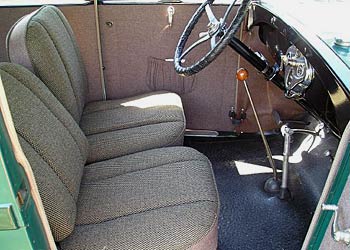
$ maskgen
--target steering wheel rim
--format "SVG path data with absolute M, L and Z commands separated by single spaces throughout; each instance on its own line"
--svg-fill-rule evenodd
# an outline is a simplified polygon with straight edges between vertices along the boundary
M 186 67 L 182 66 L 182 60 L 185 55 L 183 55 L 185 46 L 188 39 L 195 26 L 202 15 L 206 11 L 206 7 L 213 3 L 215 0 L 207 0 L 203 2 L 193 15 L 186 26 L 182 34 L 176 47 L 175 53 L 174 60 L 175 69 L 177 73 L 186 76 L 190 76 L 197 73 L 202 70 L 215 60 L 228 44 L 237 31 L 242 22 L 250 4 L 251 0 L 243 0 L 236 14 L 229 27 L 225 30 L 224 34 L 216 44 L 209 52 L 196 62 L 191 65 Z M 214 36 L 210 36 L 208 31 L 209 36 L 207 40 L 215 36 L 220 30 L 217 30 Z M 231 5 L 235 4 L 236 0 L 231 3 L 232 4 L 228 7 L 228 11 L 230 9 Z M 203 42 L 200 38 L 197 42 L 199 41 L 198 45 Z M 195 46 L 186 53 L 186 54 L 194 48 Z M 222 30 L 222 26 L 218 28 Z M 224 23 L 220 25 L 226 25 Z

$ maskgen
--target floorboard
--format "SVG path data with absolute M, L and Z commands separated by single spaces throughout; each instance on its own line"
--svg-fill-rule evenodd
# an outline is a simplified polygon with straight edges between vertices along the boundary
M 263 191 L 263 187 L 265 180 L 271 176 L 271 169 L 266 168 L 268 165 L 264 149 L 261 141 L 258 137 L 253 139 L 239 139 L 232 141 L 215 141 L 208 142 L 187 140 L 188 145 L 195 148 L 205 154 L 212 162 L 221 202 L 219 222 L 219 250 L 240 249 L 286 249 L 293 250 L 300 249 L 312 217 L 307 206 L 302 197 L 297 196 L 288 201 L 283 201 L 278 198 Z M 282 154 L 283 137 L 277 136 L 271 136 L 269 141 L 273 154 Z M 281 162 L 276 162 L 280 168 Z

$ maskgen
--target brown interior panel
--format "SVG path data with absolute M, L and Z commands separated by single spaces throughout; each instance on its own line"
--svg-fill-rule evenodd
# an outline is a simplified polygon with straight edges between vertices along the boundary
M 164 60 L 173 58 L 176 45 L 183 30 L 188 21 L 198 6 L 197 4 L 176 4 L 172 27 L 168 26 L 167 9 L 170 5 L 165 4 L 143 5 L 122 5 L 99 5 L 99 9 L 102 49 L 107 99 L 122 98 L 157 90 L 168 90 L 180 94 L 183 101 L 187 122 L 187 128 L 223 131 L 256 132 L 257 128 L 247 96 L 241 83 L 236 82 L 235 73 L 239 65 L 248 69 L 251 75 L 248 81 L 264 130 L 269 130 L 277 127 L 271 116 L 272 110 L 277 110 L 284 119 L 290 119 L 302 112 L 301 108 L 292 101 L 286 99 L 280 89 L 269 83 L 246 62 L 238 57 L 230 48 L 226 48 L 222 54 L 208 67 L 193 77 L 183 77 L 176 74 L 171 60 Z M 75 33 L 87 71 L 89 90 L 89 101 L 102 100 L 102 87 L 100 79 L 94 9 L 94 5 L 59 6 L 70 23 Z M 0 8 L 1 23 L 0 30 L 0 61 L 7 61 L 5 42 L 6 35 L 12 24 L 24 15 L 36 9 L 38 7 L 19 7 L 9 8 Z M 243 31 L 242 40 L 256 51 L 261 51 L 266 56 L 270 55 L 258 38 L 256 30 L 252 32 Z M 228 116 L 231 106 L 237 111 L 245 109 L 247 113 L 247 119 L 238 127 L 233 126 Z M 200 46 L 189 55 L 185 64 L 189 64 L 204 55 L 209 49 L 209 42 Z M 208 20 L 205 13 L 190 38 L 187 46 L 198 39 L 199 32 L 205 31 Z M 218 18 L 222 16 L 228 6 L 216 5 L 212 9 Z
M 94 9 L 93 5 L 74 5 L 70 6 L 60 6 L 60 8 L 69 21 L 76 36 L 83 60 L 86 67 L 88 80 L 89 92 L 88 99 L 89 101 L 100 100 L 102 99 L 102 91 L 99 73 L 98 62 L 97 37 L 96 33 Z M 0 61 L 8 61 L 5 45 L 6 43 L 6 36 L 12 25 L 21 17 L 35 10 L 40 7 L 5 7 L 0 9 L 1 24 L 0 27 Z
M 272 111 L 276 110 L 280 115 L 283 120 L 288 120 L 297 118 L 305 111 L 297 103 L 284 97 L 284 92 L 271 82 L 265 80 L 263 76 L 248 63 L 245 59 L 241 58 L 240 61 L 240 65 L 249 71 L 249 77 L 247 81 L 251 94 L 253 100 L 262 125 L 263 129 L 267 131 L 271 130 L 277 127 L 272 115 Z M 254 132 L 258 131 L 253 112 L 246 92 L 243 83 L 238 83 L 237 88 L 237 106 L 238 110 L 243 109 L 246 111 L 247 117 L 240 126 L 237 127 L 237 131 L 246 132 Z M 252 50 L 261 52 L 266 57 L 269 62 L 273 62 L 269 52 L 262 42 L 261 44 L 258 34 L 258 29 L 256 27 L 251 31 L 247 31 L 243 28 L 242 37 L 242 41 L 249 46 Z
M 173 63 L 169 63 L 169 62 L 161 58 L 149 57 L 147 63 L 147 86 L 151 91 L 165 90 L 176 93 L 180 95 L 188 94 L 195 90 L 197 86 L 198 81 L 197 80 L 197 76 L 193 75 L 189 77 L 183 77 L 175 72 L 173 69 L 174 68 Z
M 237 65 L 237 55 L 227 48 L 220 57 L 206 69 L 190 79 L 181 80 L 179 76 L 175 79 L 173 62 L 165 62 L 164 59 L 173 58 L 177 42 L 186 24 L 199 5 L 174 5 L 175 9 L 174 21 L 171 27 L 167 24 L 167 9 L 170 5 L 105 5 L 100 7 L 101 34 L 105 72 L 107 98 L 111 99 L 125 97 L 151 91 L 153 85 L 163 86 L 167 89 L 181 94 L 185 110 L 188 128 L 195 129 L 204 129 L 226 131 L 232 131 L 232 125 L 228 115 L 230 107 L 234 105 L 235 84 L 234 75 Z M 206 31 L 207 18 L 204 14 L 198 25 L 203 29 L 192 32 L 197 34 L 201 31 Z M 223 15 L 227 6 L 215 6 L 214 11 L 218 17 Z M 202 56 L 209 50 L 209 42 L 197 50 L 198 54 Z M 149 70 L 159 72 L 151 79 L 158 79 L 158 83 L 150 83 Z M 157 65 L 150 65 L 150 58 L 157 58 Z M 194 35 L 188 44 L 199 38 Z M 172 80 L 172 82 L 159 83 L 162 78 L 166 81 Z M 164 75 L 165 68 L 169 71 Z M 194 57 L 188 60 L 194 61 Z
M 94 7 L 92 4 L 87 6 L 64 6 L 60 8 L 68 20 L 71 25 L 76 36 L 77 40 L 87 72 L 88 84 L 89 87 L 88 100 L 89 101 L 101 100 L 103 95 L 102 92 L 102 86 L 100 77 L 98 53 L 97 40 L 97 36 L 95 20 Z

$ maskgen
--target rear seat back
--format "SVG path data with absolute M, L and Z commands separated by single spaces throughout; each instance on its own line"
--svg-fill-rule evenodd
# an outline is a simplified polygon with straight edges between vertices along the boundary
M 7 44 L 8 56 L 11 62 L 18 63 L 25 66 L 33 71 L 48 87 L 51 91 L 75 119 L 79 123 L 86 100 L 87 92 L 87 85 L 86 74 L 84 66 L 76 40 L 72 30 L 66 19 L 59 9 L 53 6 L 43 6 L 43 7 L 19 20 L 12 28 L 9 33 L 7 39 Z
M 86 138 L 74 120 L 70 115 L 40 80 L 29 71 L 21 66 L 7 63 L 0 64 L 0 73 L 4 86 L 17 133 L 24 152 L 32 166 L 44 207 L 47 214 L 52 232 L 56 241 L 60 241 L 67 237 L 73 231 L 75 223 L 77 209 L 76 204 L 83 172 L 84 165 L 86 161 L 88 150 L 88 143 Z

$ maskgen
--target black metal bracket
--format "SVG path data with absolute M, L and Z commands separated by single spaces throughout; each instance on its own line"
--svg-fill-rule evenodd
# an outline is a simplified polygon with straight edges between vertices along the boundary
M 242 108 L 240 111 L 239 116 L 235 111 L 233 107 L 232 106 L 231 110 L 230 110 L 228 115 L 231 120 L 232 124 L 236 126 L 242 123 L 242 121 L 246 119 L 247 116 L 245 110 Z
M 260 72 L 264 75 L 267 80 L 271 81 L 276 84 L 276 85 L 282 89 L 284 89 L 283 78 L 283 77 L 278 74 L 279 72 L 279 67 L 276 63 L 272 66 L 270 66 L 267 60 L 260 54 L 253 51 L 238 39 L 235 37 L 233 37 L 230 42 L 229 45 L 232 49 L 240 55 L 252 65 Z

